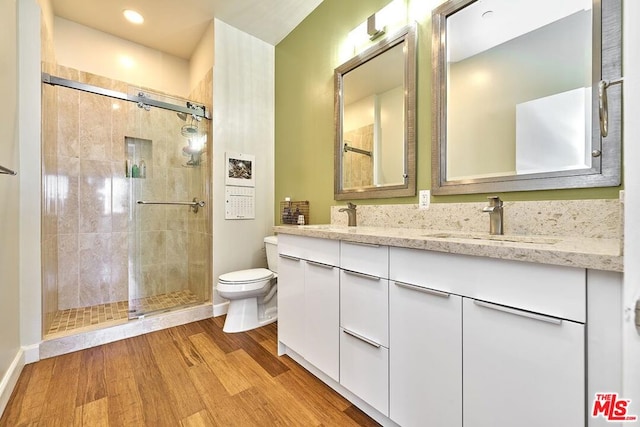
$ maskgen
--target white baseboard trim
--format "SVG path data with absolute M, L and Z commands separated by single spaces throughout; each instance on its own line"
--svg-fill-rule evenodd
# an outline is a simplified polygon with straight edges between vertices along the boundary
M 16 385 L 21 372 L 25 364 L 24 352 L 22 348 L 19 350 L 4 376 L 0 381 L 0 416 L 2 416 L 11 396 L 12 393 Z
M 22 350 L 24 354 L 24 365 L 36 362 L 40 360 L 40 354 L 39 349 L 41 344 L 39 343 L 28 346 L 22 346 Z
M 216 317 L 226 314 L 228 310 L 229 301 L 226 301 L 226 302 L 214 305 L 213 315 Z

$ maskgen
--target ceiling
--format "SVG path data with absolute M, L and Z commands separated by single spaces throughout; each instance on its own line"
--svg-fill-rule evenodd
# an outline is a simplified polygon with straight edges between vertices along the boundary
M 184 59 L 189 59 L 211 20 L 215 18 L 256 37 L 274 46 L 284 38 L 307 16 L 320 4 L 323 0 L 51 0 L 53 12 L 57 16 Z M 145 22 L 138 26 L 131 24 L 124 19 L 122 13 L 123 9 L 134 9 L 144 16 Z
M 450 62 L 456 62 L 476 54 L 568 16 L 578 12 L 591 9 L 591 0 L 479 0 L 450 16 L 447 20 L 447 40 Z

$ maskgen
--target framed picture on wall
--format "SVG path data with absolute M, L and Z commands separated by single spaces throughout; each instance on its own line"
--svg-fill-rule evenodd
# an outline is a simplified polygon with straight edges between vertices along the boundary
M 231 186 L 236 186 L 255 187 L 255 156 L 253 155 L 240 153 L 227 152 L 225 153 L 226 167 L 227 167 L 225 184 Z

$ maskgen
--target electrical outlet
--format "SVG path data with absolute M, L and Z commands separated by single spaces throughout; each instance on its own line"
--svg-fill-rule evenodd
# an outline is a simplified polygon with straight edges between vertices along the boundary
M 430 190 L 420 190 L 419 193 L 419 209 L 428 209 L 430 205 Z

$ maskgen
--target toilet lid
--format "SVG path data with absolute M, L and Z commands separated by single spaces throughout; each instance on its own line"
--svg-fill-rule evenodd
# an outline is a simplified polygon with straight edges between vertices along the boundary
M 251 283 L 265 280 L 269 279 L 273 277 L 273 272 L 267 269 L 263 268 L 258 268 L 254 269 L 251 269 L 236 271 L 224 274 L 219 277 L 219 282 L 228 283 Z

